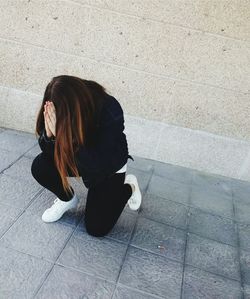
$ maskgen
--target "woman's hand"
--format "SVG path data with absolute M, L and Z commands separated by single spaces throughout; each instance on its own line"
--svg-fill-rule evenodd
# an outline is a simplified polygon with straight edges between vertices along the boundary
M 44 106 L 44 113 L 45 127 L 46 133 L 48 137 L 52 137 L 52 135 L 56 136 L 56 112 L 55 107 L 53 103 L 54 102 L 46 101 L 45 105 Z

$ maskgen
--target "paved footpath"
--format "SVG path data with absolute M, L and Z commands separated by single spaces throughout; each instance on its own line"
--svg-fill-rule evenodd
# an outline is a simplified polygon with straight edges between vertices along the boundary
M 71 183 L 80 200 L 78 208 L 67 212 L 59 221 L 52 223 L 44 223 L 41 218 L 42 214 L 53 202 L 55 195 L 38 184 L 32 176 L 30 171 L 32 160 L 40 151 L 35 135 L 18 131 L 1 128 L 0 133 L 0 294 L 0 299 L 19 298 L 44 298 L 48 299 L 67 298 L 133 299 L 174 298 L 221 298 L 225 299 L 250 298 L 250 183 L 214 175 L 135 156 L 131 153 L 135 161 L 129 159 L 127 173 L 132 173 L 137 176 L 143 195 L 143 203 L 138 213 L 126 207 L 114 228 L 108 235 L 102 238 L 92 237 L 86 233 L 84 225 L 84 210 L 87 190 L 81 181 L 70 178 Z

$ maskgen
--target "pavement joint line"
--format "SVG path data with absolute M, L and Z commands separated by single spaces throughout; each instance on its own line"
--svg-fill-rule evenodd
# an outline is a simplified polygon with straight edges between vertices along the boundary
M 189 184 L 189 186 L 188 193 L 189 191 L 188 196 L 187 204 L 189 205 L 190 208 L 191 204 L 191 199 L 193 187 L 193 183 Z
M 148 220 L 150 220 L 156 223 L 171 227 L 172 228 L 174 228 L 190 234 L 192 234 L 194 235 L 210 241 L 214 241 L 223 245 L 227 245 L 234 248 L 237 248 L 237 245 L 234 245 L 230 244 L 208 237 L 201 234 L 196 233 L 191 231 L 186 228 L 186 229 L 169 224 L 156 220 L 152 219 L 148 217 L 142 216 L 139 215 L 140 218 L 144 218 Z M 191 216 L 187 216 L 188 219 Z
M 97 277 L 99 279 L 107 281 L 113 284 L 114 284 L 114 281 L 109 280 L 100 276 L 97 274 L 88 272 L 84 270 L 77 268 L 75 268 L 71 266 L 59 263 L 60 262 L 55 262 L 56 267 L 57 266 L 64 267 L 62 268 L 73 270 L 77 272 L 82 274 L 86 274 L 94 278 Z
M 109 280 L 109 278 L 103 278 L 105 277 L 98 275 L 100 274 L 91 273 L 78 268 L 76 268 L 66 265 L 62 264 L 57 262 L 57 263 L 54 264 L 53 267 L 55 266 L 59 266 L 64 268 L 67 269 L 78 272 L 78 273 L 82 274 L 86 274 L 94 278 L 97 278 L 103 281 L 106 281 L 114 285 L 115 287 L 116 283 L 112 280 Z
M 25 212 L 25 210 L 23 210 L 17 217 L 15 220 L 8 228 L 0 237 L 0 243 L 1 241 L 5 235 L 19 219 Z
M 7 245 L 0 245 L 4 247 L 20 253 L 26 255 L 27 255 L 33 258 L 45 261 L 51 264 L 53 263 L 52 260 L 38 256 L 35 255 L 21 250 L 19 249 L 17 249 Z
M 240 283 L 240 279 L 239 281 L 238 279 L 227 276 L 214 272 L 204 269 L 189 263 L 185 263 L 185 266 L 190 266 L 197 269 L 208 273 L 214 275 L 221 277 L 227 280 L 230 280 Z
M 144 218 L 148 220 L 150 220 L 154 222 L 168 226 L 179 229 L 183 231 L 184 231 L 188 230 L 180 226 L 176 226 L 170 223 L 164 222 L 158 219 L 153 218 L 150 216 L 144 215 L 146 214 L 139 214 L 139 216 L 138 214 L 139 218 Z
M 233 218 L 225 215 L 217 214 L 213 213 L 211 210 L 207 209 L 202 209 L 198 206 L 195 205 L 191 203 L 189 204 L 176 201 L 160 196 L 157 195 L 157 197 L 161 198 L 163 200 L 171 201 L 171 202 L 182 205 L 188 208 L 190 207 L 194 209 L 197 209 L 205 213 L 210 214 L 210 215 L 224 218 L 224 219 L 233 220 Z M 150 194 L 154 196 L 155 196 L 155 194 L 148 192 L 147 194 L 145 191 L 144 197 L 146 194 L 150 195 Z
M 151 295 L 153 298 L 158 299 L 166 299 L 166 298 L 159 296 L 155 294 L 151 293 L 138 289 L 131 287 L 121 283 L 117 283 L 114 291 L 114 294 L 116 289 L 118 289 L 116 288 L 120 286 L 128 289 L 134 291 L 136 291 L 143 294 L 147 295 Z M 113 299 L 113 296 L 110 298 Z
M 124 285 L 118 281 L 116 282 L 115 282 L 103 277 L 96 274 L 90 273 L 67 265 L 61 264 L 57 262 L 53 262 L 52 260 L 31 254 L 11 247 L 4 245 L 3 246 L 10 249 L 32 257 L 37 259 L 44 260 L 49 263 L 53 264 L 51 269 L 41 285 L 41 288 L 55 265 L 56 265 L 79 272 L 79 273 L 86 274 L 90 276 L 99 278 L 99 279 L 107 281 L 115 285 L 122 284 L 120 285 Z M 192 264 L 185 263 L 186 266 L 187 265 L 202 271 L 224 278 L 228 280 L 232 280 L 238 282 L 239 282 L 239 280 L 222 275 L 215 272 L 212 272 L 199 267 Z M 161 256 L 164 258 L 170 261 L 185 265 L 184 263 L 167 257 Z M 143 251 L 154 255 L 159 256 L 157 253 L 153 252 L 149 252 L 143 249 L 137 247 L 133 245 L 129 245 L 131 246 L 139 249 Z M 39 287 L 39 290 L 35 293 L 35 297 L 36 296 L 40 289 Z M 60 253 L 58 257 L 59 257 L 61 253 Z M 126 285 L 123 286 L 127 287 Z M 142 290 L 137 289 L 140 291 Z M 71 238 L 71 237 L 72 236 L 68 237 Z
M 184 250 L 183 264 L 182 275 L 181 288 L 180 299 L 184 298 L 183 297 L 184 288 L 183 290 L 184 283 L 185 269 L 186 262 L 187 246 L 187 244 L 189 236 L 189 227 L 191 216 L 191 211 L 190 213 L 191 208 L 190 206 L 187 212 L 186 225 L 185 241 Z M 190 193 L 191 195 L 191 192 Z
M 47 274 L 41 285 L 41 286 L 39 285 L 41 287 L 51 271 L 52 271 L 53 267 L 54 267 L 54 265 L 52 261 L 46 258 L 42 258 L 42 257 L 31 254 L 20 250 L 9 246 L 3 245 L 3 247 L 7 248 L 25 255 L 27 255 L 33 258 L 44 261 L 51 264 L 51 268 L 48 272 L 47 270 Z M 37 291 L 35 289 L 33 297 L 34 299 L 37 294 Z
M 244 291 L 243 278 L 241 264 L 241 256 L 240 251 L 241 249 L 239 235 L 239 226 L 237 221 L 236 223 L 236 216 L 235 209 L 236 207 L 234 197 L 234 191 L 232 191 L 233 209 L 234 222 L 236 230 L 236 235 L 237 257 L 239 265 L 239 273 L 240 279 L 241 293 L 241 297 L 244 298 Z
M 129 246 L 139 249 L 147 253 L 149 253 L 156 256 L 161 256 L 161 257 L 170 261 L 173 262 L 180 264 L 184 266 L 192 266 L 194 268 L 201 270 L 210 274 L 213 274 L 220 277 L 224 278 L 228 280 L 232 280 L 238 282 L 240 282 L 240 280 L 221 274 L 201 268 L 195 265 L 188 263 L 181 262 L 172 258 L 163 256 L 158 254 L 158 253 L 146 250 L 141 248 L 134 245 L 129 244 Z M 120 283 L 118 279 L 117 283 Z M 183 270 L 184 270 L 184 268 L 183 266 Z
M 191 182 L 179 181 L 177 180 L 166 176 L 154 173 L 153 175 L 156 177 L 161 177 L 159 178 L 164 179 L 168 182 L 173 182 L 178 184 L 179 185 L 185 185 L 183 186 L 191 185 L 196 188 L 199 189 L 197 188 L 201 187 L 201 184 L 197 184 L 193 182 L 193 178 L 189 181 Z M 223 196 L 232 196 L 232 187 L 230 182 L 230 194 L 225 192 L 224 191 Z M 217 194 L 217 193 L 221 194 L 221 191 L 213 190 L 209 190 L 209 192 L 213 194 Z M 204 187 L 207 189 L 208 191 L 208 187 Z M 145 171 L 141 170 L 141 171 L 146 172 L 148 171 Z M 166 162 L 162 162 L 163 164 Z
M 123 258 L 119 272 L 116 280 L 116 284 L 118 283 L 120 279 L 120 275 L 122 270 L 123 265 L 126 259 L 129 247 L 131 243 L 131 241 L 133 238 L 137 225 L 139 216 L 139 212 L 138 211 L 138 215 L 137 215 L 135 223 L 131 233 L 130 237 L 128 241 L 127 248 Z M 150 177 L 148 181 L 147 185 L 145 189 L 144 193 L 145 195 L 148 189 L 149 185 L 149 184 L 153 176 L 154 168 L 155 167 L 153 167 L 150 174 Z M 112 299 L 114 294 L 113 292 Z M 142 199 L 143 201 L 143 198 Z
M 22 157 L 28 158 L 24 155 L 38 144 L 35 144 L 27 150 L 22 154 L 15 160 L 9 165 L 1 171 L 0 170 L 0 174 L 3 174 L 3 172 L 10 168 L 12 166 L 22 158 L 24 158 Z M 5 149 L 2 149 L 9 153 L 11 153 L 11 152 Z
M 125 261 L 126 259 L 129 247 L 130 245 L 131 247 L 130 243 L 132 239 L 132 237 L 134 234 L 135 229 L 137 226 L 138 218 L 138 216 L 136 220 L 130 236 L 130 237 L 126 246 L 126 250 L 122 260 L 121 263 L 120 267 L 115 283 L 117 285 L 120 279 L 120 275 Z M 113 299 L 114 294 L 115 290 L 114 290 L 112 295 L 111 298 L 112 299 Z
M 128 245 L 137 249 L 139 249 L 144 252 L 149 253 L 162 258 L 170 261 L 175 262 L 179 264 L 183 265 L 184 262 L 174 258 L 166 256 L 163 255 L 150 249 L 143 248 L 137 245 L 136 245 L 129 243 Z
M 31 254 L 27 252 L 25 252 L 19 249 L 17 249 L 7 245 L 0 245 L 3 246 L 5 248 L 9 249 L 22 254 L 27 255 L 30 257 L 40 260 L 46 261 L 47 262 L 51 264 L 52 264 L 52 261 L 46 258 L 42 258 L 42 257 Z
M 113 237 L 110 237 L 106 235 L 102 237 L 97 237 L 99 238 L 103 238 L 104 240 L 107 239 L 109 241 L 115 241 L 115 243 L 119 243 L 123 245 L 127 245 L 126 246 L 128 245 L 128 240 L 127 242 L 117 239 Z M 74 235 L 74 239 L 75 237 L 76 239 L 81 240 L 82 238 L 76 235 Z M 88 233 L 85 231 L 81 231 L 81 232 L 83 235 Z
M 49 276 L 53 269 L 56 263 L 62 252 L 65 248 L 73 234 L 77 228 L 79 224 L 79 222 L 72 231 L 71 233 L 65 241 L 63 247 L 62 245 L 62 249 L 59 252 L 58 256 L 57 257 L 53 262 L 52 264 L 53 264 L 50 270 L 47 274 L 42 282 L 38 287 L 36 291 L 34 293 L 34 299 L 38 293 Z
M 4 236 L 19 219 L 26 211 L 26 209 L 33 201 L 34 200 L 42 193 L 43 189 L 42 189 L 38 191 L 32 198 L 30 202 L 27 206 L 27 207 L 24 208 L 22 212 L 20 212 L 20 213 L 15 219 L 15 220 L 10 226 L 3 234 L 4 235 L 0 236 L 0 242 L 1 240 Z M 9 206 L 13 208 L 13 206 L 8 204 L 6 205 Z

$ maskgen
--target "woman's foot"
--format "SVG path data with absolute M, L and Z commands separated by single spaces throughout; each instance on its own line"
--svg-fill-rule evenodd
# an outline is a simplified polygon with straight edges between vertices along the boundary
M 59 220 L 67 210 L 71 209 L 76 208 L 79 201 L 75 193 L 74 195 L 70 201 L 63 201 L 58 198 L 57 197 L 54 201 L 54 203 L 50 208 L 46 209 L 42 216 L 42 220 L 45 222 L 53 222 Z
M 136 176 L 132 174 L 127 174 L 129 175 L 126 175 L 124 183 L 125 184 L 127 183 L 131 185 L 132 190 L 132 194 L 128 201 L 128 206 L 129 204 L 130 209 L 134 210 L 138 210 L 141 204 L 142 198 L 141 193 L 138 182 Z

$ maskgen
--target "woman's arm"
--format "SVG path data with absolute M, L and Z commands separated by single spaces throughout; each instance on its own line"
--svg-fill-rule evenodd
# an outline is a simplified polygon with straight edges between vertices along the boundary
M 45 128 L 44 128 L 40 136 L 39 135 L 38 143 L 42 151 L 51 155 L 54 156 L 55 140 L 54 136 L 50 137 L 47 136 Z
M 47 101 L 46 102 L 44 106 L 44 124 L 45 126 L 38 140 L 39 145 L 42 151 L 51 155 L 52 156 L 54 156 L 55 141 L 55 137 L 56 117 L 55 108 L 53 102 Z M 47 134 L 48 131 L 51 135 L 50 138 Z

